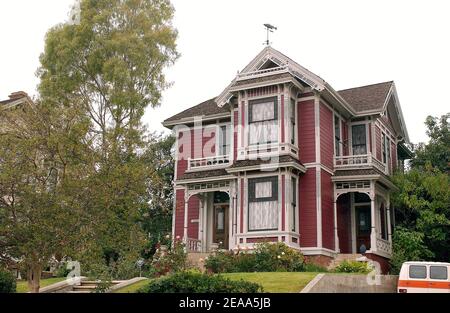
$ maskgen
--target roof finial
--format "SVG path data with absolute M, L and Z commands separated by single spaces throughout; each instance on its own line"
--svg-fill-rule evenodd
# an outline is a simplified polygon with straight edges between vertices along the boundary
M 267 24 L 264 24 L 265 27 L 267 31 L 267 38 L 266 42 L 264 42 L 265 45 L 270 46 L 271 44 L 270 39 L 269 41 L 270 33 L 271 33 L 275 31 L 276 29 L 277 31 L 277 27 L 274 26 L 270 24 L 265 23 Z

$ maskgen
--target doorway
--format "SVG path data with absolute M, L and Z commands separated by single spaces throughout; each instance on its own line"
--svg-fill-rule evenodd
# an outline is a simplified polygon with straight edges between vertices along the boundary
M 228 216 L 229 212 L 229 204 L 214 204 L 213 235 L 213 243 L 219 244 L 219 249 L 223 249 L 228 250 L 229 248 L 229 242 L 228 238 L 229 234 Z
M 365 246 L 366 250 L 370 250 L 370 246 L 371 242 L 370 240 L 371 230 L 371 205 L 361 205 L 359 206 L 355 206 L 356 220 L 356 244 L 357 252 L 359 253 L 363 245 Z

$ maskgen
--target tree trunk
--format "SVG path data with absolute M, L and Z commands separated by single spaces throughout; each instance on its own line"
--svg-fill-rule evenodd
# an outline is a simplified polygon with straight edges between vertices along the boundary
M 39 293 L 40 287 L 40 280 L 42 272 L 42 268 L 41 266 L 36 264 L 33 264 L 28 266 L 27 270 L 27 274 L 28 288 L 31 293 Z

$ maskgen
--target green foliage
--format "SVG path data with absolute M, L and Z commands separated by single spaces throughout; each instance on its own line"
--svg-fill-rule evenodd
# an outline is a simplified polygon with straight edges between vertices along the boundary
M 170 250 L 166 250 L 161 247 L 157 249 L 152 262 L 151 267 L 154 270 L 155 276 L 162 276 L 167 274 L 186 270 L 188 268 L 187 259 L 187 254 L 185 251 L 185 246 L 183 242 L 179 240 L 175 240 L 173 245 Z
M 255 251 L 247 253 L 241 250 L 236 253 L 230 252 L 218 252 L 214 255 L 209 257 L 205 262 L 205 268 L 209 271 L 215 273 L 251 272 L 268 272 L 285 271 L 289 272 L 304 271 L 304 258 L 302 254 L 283 243 L 262 243 L 256 245 Z
M 413 231 L 400 227 L 397 227 L 393 237 L 393 256 L 390 261 L 391 267 L 391 272 L 394 274 L 398 274 L 400 270 L 403 263 L 409 261 L 418 261 L 427 260 L 434 257 L 432 252 L 426 247 L 424 243 L 424 239 L 425 235 L 421 232 Z
M 58 277 L 63 278 L 68 276 L 71 271 L 71 269 L 67 268 L 67 262 L 61 262 L 58 267 L 54 273 L 55 276 Z
M 427 134 L 430 139 L 427 144 L 421 143 L 415 149 L 415 156 L 411 161 L 412 168 L 424 168 L 429 165 L 438 169 L 442 172 L 449 173 L 450 169 L 450 138 L 449 123 L 450 113 L 447 113 L 439 118 L 430 116 L 427 117 L 425 124 L 427 127 Z
M 0 268 L 0 294 L 3 293 L 15 293 L 16 291 L 16 280 L 14 276 L 11 272 L 4 270 Z
M 434 168 L 427 167 L 423 169 L 413 169 L 404 174 L 398 174 L 393 178 L 395 183 L 399 188 L 399 192 L 393 194 L 392 201 L 396 214 L 396 223 L 398 227 L 394 233 L 394 246 L 395 244 L 395 238 L 400 239 L 404 237 L 402 232 L 396 237 L 395 232 L 399 229 L 405 228 L 413 234 L 419 234 L 424 245 L 427 249 L 433 252 L 433 255 L 425 255 L 433 260 L 440 261 L 450 261 L 450 176 Z M 397 246 L 401 249 L 401 245 Z M 409 257 L 408 253 L 405 257 Z
M 168 276 L 157 279 L 151 282 L 139 291 L 141 293 L 257 293 L 263 291 L 262 287 L 258 284 L 245 281 L 234 281 L 221 277 L 223 276 L 210 275 L 193 272 L 180 272 Z
M 304 271 L 307 272 L 317 272 L 321 273 L 328 272 L 328 269 L 322 266 L 312 263 L 305 263 L 304 267 Z
M 334 270 L 334 272 L 341 273 L 359 273 L 366 274 L 371 272 L 372 270 L 369 266 L 367 262 L 351 261 L 344 260 L 344 261 L 339 264 Z

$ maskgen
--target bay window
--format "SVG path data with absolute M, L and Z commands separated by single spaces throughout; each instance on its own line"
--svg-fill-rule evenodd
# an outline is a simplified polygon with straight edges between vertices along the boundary
M 249 144 L 252 145 L 278 143 L 278 114 L 277 97 L 268 98 L 255 100 L 249 102 Z
M 335 156 L 341 156 L 341 127 L 340 120 L 338 116 L 335 116 L 334 119 L 335 145 Z
M 249 204 L 248 211 L 248 231 L 255 231 L 278 230 L 278 177 L 274 177 L 268 177 L 252 179 L 248 179 L 248 200 Z
M 291 179 L 291 206 L 290 225 L 290 229 L 292 232 L 296 232 L 296 225 L 297 213 L 296 215 L 297 207 L 297 180 L 294 176 Z
M 353 155 L 362 155 L 367 154 L 366 137 L 366 125 L 364 124 L 361 124 L 357 125 L 353 125 L 352 128 L 352 147 Z
M 219 131 L 219 154 L 220 156 L 224 156 L 229 155 L 230 151 L 230 139 L 228 133 L 228 126 L 226 125 L 222 125 L 224 126 L 220 126 Z
M 291 99 L 290 104 L 290 132 L 291 144 L 294 145 L 295 145 L 296 141 L 296 113 L 295 100 L 293 99 Z

